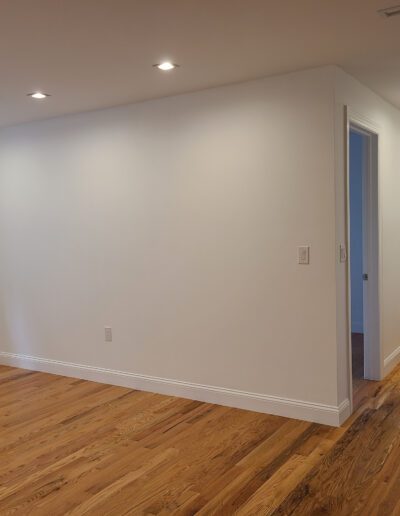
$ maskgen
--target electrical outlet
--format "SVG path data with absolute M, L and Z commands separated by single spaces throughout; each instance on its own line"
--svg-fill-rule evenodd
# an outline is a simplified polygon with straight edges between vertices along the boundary
M 298 264 L 307 265 L 310 263 L 310 247 L 308 246 L 301 246 L 299 247 L 298 248 Z
M 112 342 L 112 328 L 110 327 L 106 327 L 104 328 L 105 338 L 105 342 Z

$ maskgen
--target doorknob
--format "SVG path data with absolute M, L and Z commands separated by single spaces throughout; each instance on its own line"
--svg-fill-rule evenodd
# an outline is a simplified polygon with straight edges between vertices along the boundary
M 368 281 L 369 277 L 368 279 L 368 274 L 366 273 L 363 274 L 363 279 L 364 281 Z

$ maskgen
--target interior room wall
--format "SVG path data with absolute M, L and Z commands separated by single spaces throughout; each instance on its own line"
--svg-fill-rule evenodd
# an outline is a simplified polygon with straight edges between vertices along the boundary
M 350 136 L 350 151 L 349 158 L 350 174 L 349 181 L 350 203 L 350 244 L 351 296 L 351 329 L 353 333 L 363 333 L 363 180 L 364 158 L 365 149 L 364 146 L 364 138 L 361 134 L 351 131 Z
M 345 201 L 346 196 L 345 163 L 345 106 L 367 122 L 376 126 L 380 136 L 379 147 L 379 191 L 380 277 L 381 344 L 382 348 L 382 375 L 387 374 L 400 360 L 400 326 L 399 309 L 400 275 L 398 265 L 400 258 L 400 240 L 397 235 L 400 224 L 400 206 L 398 201 L 400 193 L 400 148 L 398 144 L 400 136 L 400 111 L 382 99 L 366 87 L 340 69 L 334 67 L 335 81 L 335 127 L 337 230 L 336 241 L 337 247 L 346 240 Z M 348 364 L 346 296 L 346 266 L 337 262 L 337 310 L 338 320 L 337 327 L 338 349 L 338 401 L 346 399 L 349 395 L 348 386 Z
M 0 132 L 0 311 L 1 361 L 54 371 L 99 378 L 108 371 L 116 382 L 128 377 L 140 386 L 253 408 L 271 412 L 331 422 L 338 410 L 336 349 L 335 244 L 335 218 L 332 67 L 327 67 L 105 110 L 80 114 L 6 129 Z M 310 245 L 310 265 L 297 264 L 297 247 Z M 104 343 L 104 326 L 112 326 L 113 342 Z

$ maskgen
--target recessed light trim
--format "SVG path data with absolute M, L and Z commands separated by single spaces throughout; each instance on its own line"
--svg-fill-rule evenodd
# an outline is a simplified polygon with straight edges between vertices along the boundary
M 179 67 L 179 65 L 171 62 L 170 61 L 166 61 L 158 64 L 152 65 L 163 71 L 169 71 Z
M 45 93 L 41 92 L 37 91 L 39 92 L 35 92 L 29 93 L 26 95 L 34 99 L 38 100 L 42 100 L 48 97 L 50 97 L 50 94 Z
M 395 16 L 399 16 L 400 14 L 400 5 L 397 5 L 393 6 L 378 10 L 377 13 L 386 18 L 389 18 Z

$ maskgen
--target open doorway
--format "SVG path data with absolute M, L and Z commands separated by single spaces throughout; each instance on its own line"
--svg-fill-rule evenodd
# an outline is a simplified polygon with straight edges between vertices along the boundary
M 378 218 L 378 134 L 362 125 L 350 121 L 349 128 L 348 183 L 348 229 L 349 233 L 348 238 L 350 255 L 349 266 L 349 322 L 352 390 L 353 394 L 353 409 L 360 404 L 371 380 L 381 380 L 381 363 L 379 317 L 379 257 Z
M 368 142 L 366 135 L 351 127 L 349 141 L 349 184 L 350 228 L 350 271 L 351 293 L 351 322 L 352 371 L 353 391 L 355 396 L 362 386 L 364 378 L 364 304 L 363 300 L 364 294 L 363 239 L 363 223 L 364 191 L 363 184 L 366 173 L 367 146 Z

